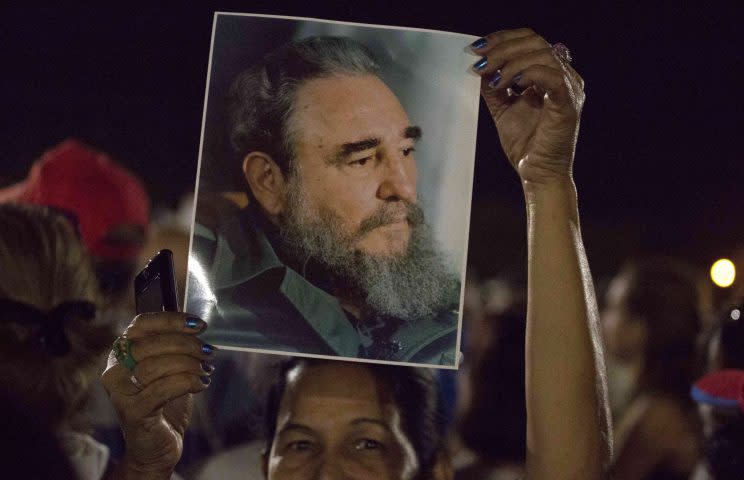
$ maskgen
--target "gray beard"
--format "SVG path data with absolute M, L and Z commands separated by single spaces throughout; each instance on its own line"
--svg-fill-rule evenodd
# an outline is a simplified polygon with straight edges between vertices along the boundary
M 442 254 L 438 250 L 430 227 L 424 223 L 423 212 L 418 205 L 402 201 L 388 202 L 362 222 L 358 230 L 349 236 L 342 230 L 342 221 L 334 212 L 324 209 L 314 215 L 309 214 L 306 202 L 301 193 L 288 195 L 286 213 L 281 220 L 280 232 L 285 252 L 302 265 L 309 259 L 315 262 L 329 274 L 333 283 L 351 297 L 352 303 L 362 308 L 366 307 L 377 315 L 392 317 L 411 322 L 435 317 L 441 313 L 456 307 L 459 299 L 460 287 L 459 277 L 445 264 Z M 392 223 L 402 212 L 406 212 L 412 230 L 406 251 L 398 255 L 385 256 L 368 254 L 357 249 L 353 246 L 360 237 L 377 227 Z M 290 188 L 297 193 L 301 188 Z

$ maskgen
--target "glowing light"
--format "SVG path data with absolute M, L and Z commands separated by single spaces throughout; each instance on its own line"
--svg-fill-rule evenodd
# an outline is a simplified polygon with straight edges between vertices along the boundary
M 741 316 L 741 311 L 738 309 L 733 309 L 730 314 L 731 319 L 734 320 L 739 320 Z
M 723 258 L 716 261 L 712 266 L 710 271 L 711 279 L 717 286 L 725 288 L 731 286 L 735 280 L 736 272 L 734 264 L 728 259 Z

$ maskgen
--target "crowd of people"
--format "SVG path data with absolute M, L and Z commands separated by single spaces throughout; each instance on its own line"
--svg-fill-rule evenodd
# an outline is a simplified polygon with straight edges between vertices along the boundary
M 496 32 L 472 45 L 473 52 L 483 57 L 474 68 L 483 78 L 483 95 L 495 119 L 506 153 L 518 173 L 527 198 L 529 238 L 528 282 L 514 278 L 480 279 L 470 271 L 465 286 L 461 361 L 457 371 L 359 362 L 220 351 L 198 339 L 210 324 L 188 312 L 135 313 L 131 285 L 134 274 L 157 249 L 173 250 L 179 289 L 185 291 L 192 198 L 185 202 L 184 214 L 152 216 L 148 195 L 139 179 L 96 148 L 71 139 L 45 152 L 24 181 L 0 191 L 0 400 L 6 411 L 2 450 L 5 470 L 21 478 L 83 479 L 174 478 L 363 479 L 479 480 L 584 478 L 729 480 L 743 478 L 744 457 L 744 305 L 713 305 L 697 271 L 677 259 L 645 257 L 627 262 L 613 278 L 597 305 L 579 234 L 575 187 L 570 174 L 584 85 L 568 64 L 531 30 Z M 532 126 L 519 100 L 551 109 L 531 131 L 504 128 L 502 121 Z M 135 362 L 130 369 L 110 347 L 124 333 Z M 539 139 L 545 132 L 569 141 L 527 142 L 513 136 Z M 506 75 L 524 91 L 505 94 Z

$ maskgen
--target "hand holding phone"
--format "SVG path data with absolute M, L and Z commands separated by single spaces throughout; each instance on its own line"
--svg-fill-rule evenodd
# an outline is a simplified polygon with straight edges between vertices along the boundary
M 178 311 L 177 290 L 173 262 L 173 255 L 170 250 L 164 249 L 154 256 L 136 277 L 134 282 L 136 310 L 137 314 L 164 311 Z

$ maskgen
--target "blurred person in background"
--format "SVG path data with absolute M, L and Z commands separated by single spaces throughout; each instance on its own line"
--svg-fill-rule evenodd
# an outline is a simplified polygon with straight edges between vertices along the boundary
M 692 390 L 692 396 L 697 402 L 705 439 L 703 458 L 695 470 L 691 480 L 732 480 L 741 478 L 744 473 L 744 321 L 741 317 L 744 312 L 744 303 L 734 307 L 726 309 L 720 320 L 708 335 L 703 345 L 706 356 L 706 375 L 696 382 Z
M 122 317 L 129 320 L 132 312 L 131 283 L 138 259 L 142 251 L 149 222 L 149 198 L 141 181 L 131 173 L 115 163 L 107 154 L 74 139 L 68 139 L 48 150 L 33 165 L 27 178 L 19 183 L 0 190 L 0 204 L 8 202 L 48 206 L 63 214 L 75 225 L 94 262 L 95 269 L 110 316 L 117 308 L 124 308 Z
M 693 272 L 684 265 L 668 259 L 650 259 L 628 263 L 610 283 L 602 316 L 605 344 L 611 364 L 625 371 L 630 383 L 629 398 L 623 411 L 616 412 L 615 454 L 612 477 L 621 480 L 664 479 L 687 479 L 695 465 L 699 450 L 699 424 L 688 391 L 695 377 L 696 342 L 701 326 L 701 294 L 699 284 Z
M 148 234 L 150 211 L 149 197 L 140 179 L 117 163 L 106 153 L 71 137 L 44 152 L 33 165 L 26 179 L 16 184 L 0 190 L 0 203 L 14 203 L 47 206 L 66 217 L 77 231 L 92 260 L 102 295 L 98 318 L 113 325 L 112 332 L 119 331 L 126 325 L 134 312 L 132 281 L 136 269 L 143 264 L 141 259 Z M 85 412 L 95 431 L 95 436 L 109 447 L 113 456 L 120 457 L 124 445 L 116 416 L 99 382 L 94 382 Z M 105 356 L 98 361 L 100 371 L 105 365 Z
M 21 401 L 38 422 L 56 433 L 70 461 L 81 479 L 100 479 L 109 466 L 109 449 L 89 436 L 83 410 L 89 387 L 98 381 L 101 357 L 110 347 L 114 333 L 113 324 L 98 321 L 96 313 L 101 303 L 99 284 L 92 262 L 69 221 L 62 216 L 44 207 L 7 204 L 0 204 L 0 344 L 0 377 L 1 391 L 9 393 Z
M 54 430 L 36 417 L 36 412 L 30 410 L 22 401 L 4 391 L 0 393 L 0 409 L 3 413 L 3 420 L 0 424 L 0 465 L 3 465 L 3 478 L 71 480 L 79 480 Z
M 483 321 L 468 322 L 467 336 L 479 341 L 469 342 L 459 374 L 458 411 L 456 420 L 454 462 L 456 470 L 455 480 L 512 480 L 525 475 L 527 414 L 525 406 L 525 305 L 517 305 L 501 313 L 484 315 Z

